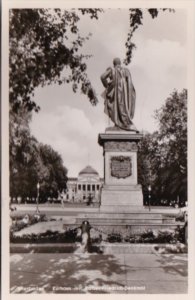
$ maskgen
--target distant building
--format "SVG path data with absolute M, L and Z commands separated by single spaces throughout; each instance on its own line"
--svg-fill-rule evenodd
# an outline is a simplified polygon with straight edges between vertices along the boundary
M 99 175 L 97 171 L 90 166 L 86 166 L 84 169 L 79 172 L 78 177 L 78 178 L 74 177 L 70 177 L 67 182 L 67 184 L 66 199 L 70 201 L 79 202 L 86 202 L 90 199 L 95 202 L 99 202 L 100 198 L 100 191 L 103 184 L 103 180 Z

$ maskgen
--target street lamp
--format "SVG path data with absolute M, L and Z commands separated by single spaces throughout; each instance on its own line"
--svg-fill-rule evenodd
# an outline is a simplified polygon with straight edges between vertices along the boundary
M 149 193 L 148 196 L 148 200 L 149 210 L 150 212 L 150 206 L 151 192 L 151 186 L 149 184 L 148 189 Z
M 39 205 L 39 194 L 40 184 L 38 181 L 37 186 L 37 202 L 36 200 L 37 204 L 36 209 L 36 213 L 40 213 L 38 205 Z

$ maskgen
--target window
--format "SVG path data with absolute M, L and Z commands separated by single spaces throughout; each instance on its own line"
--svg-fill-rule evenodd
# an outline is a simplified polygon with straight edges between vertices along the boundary
M 99 190 L 99 185 L 97 185 L 97 190 Z
M 83 191 L 87 190 L 86 189 L 86 186 L 84 184 L 83 186 Z
M 79 184 L 78 186 L 78 190 L 81 190 L 81 185 Z
M 91 189 L 91 187 L 88 183 L 87 188 L 87 190 L 90 191 Z
M 95 185 L 93 183 L 92 187 L 92 191 L 95 191 Z

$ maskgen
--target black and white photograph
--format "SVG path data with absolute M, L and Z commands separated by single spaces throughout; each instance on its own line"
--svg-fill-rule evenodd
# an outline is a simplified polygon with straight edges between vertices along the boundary
M 190 80 L 194 81 L 192 68 L 189 64 L 189 58 L 195 41 L 189 30 L 193 15 L 194 1 L 167 1 L 161 6 L 144 0 L 140 6 L 133 1 L 117 1 L 114 5 L 91 2 L 91 7 L 70 1 L 52 3 L 33 1 L 20 5 L 20 1 L 10 1 L 3 19 L 7 34 L 7 65 L 3 88 L 8 87 L 2 102 L 2 115 L 5 143 L 2 176 L 4 181 L 2 201 L 4 226 L 2 231 L 4 244 L 2 258 L 2 276 L 8 277 L 3 290 L 10 298 L 17 294 L 50 295 L 80 294 L 143 295 L 183 295 L 184 299 L 195 290 L 191 283 L 194 263 L 190 260 L 193 238 L 190 214 L 194 212 L 194 200 L 191 171 L 194 160 L 189 153 L 192 148 L 191 116 L 194 100 Z

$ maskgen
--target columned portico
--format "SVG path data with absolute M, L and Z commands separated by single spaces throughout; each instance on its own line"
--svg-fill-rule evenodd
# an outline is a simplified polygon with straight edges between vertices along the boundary
M 69 199 L 73 197 L 74 197 L 75 201 L 83 202 L 88 201 L 89 197 L 91 199 L 99 202 L 100 196 L 100 187 L 102 186 L 103 182 L 103 181 L 99 176 L 98 172 L 90 166 L 88 166 L 79 172 L 79 173 L 77 178 L 70 178 L 68 182 L 68 197 Z M 73 192 L 74 189 L 74 194 Z

